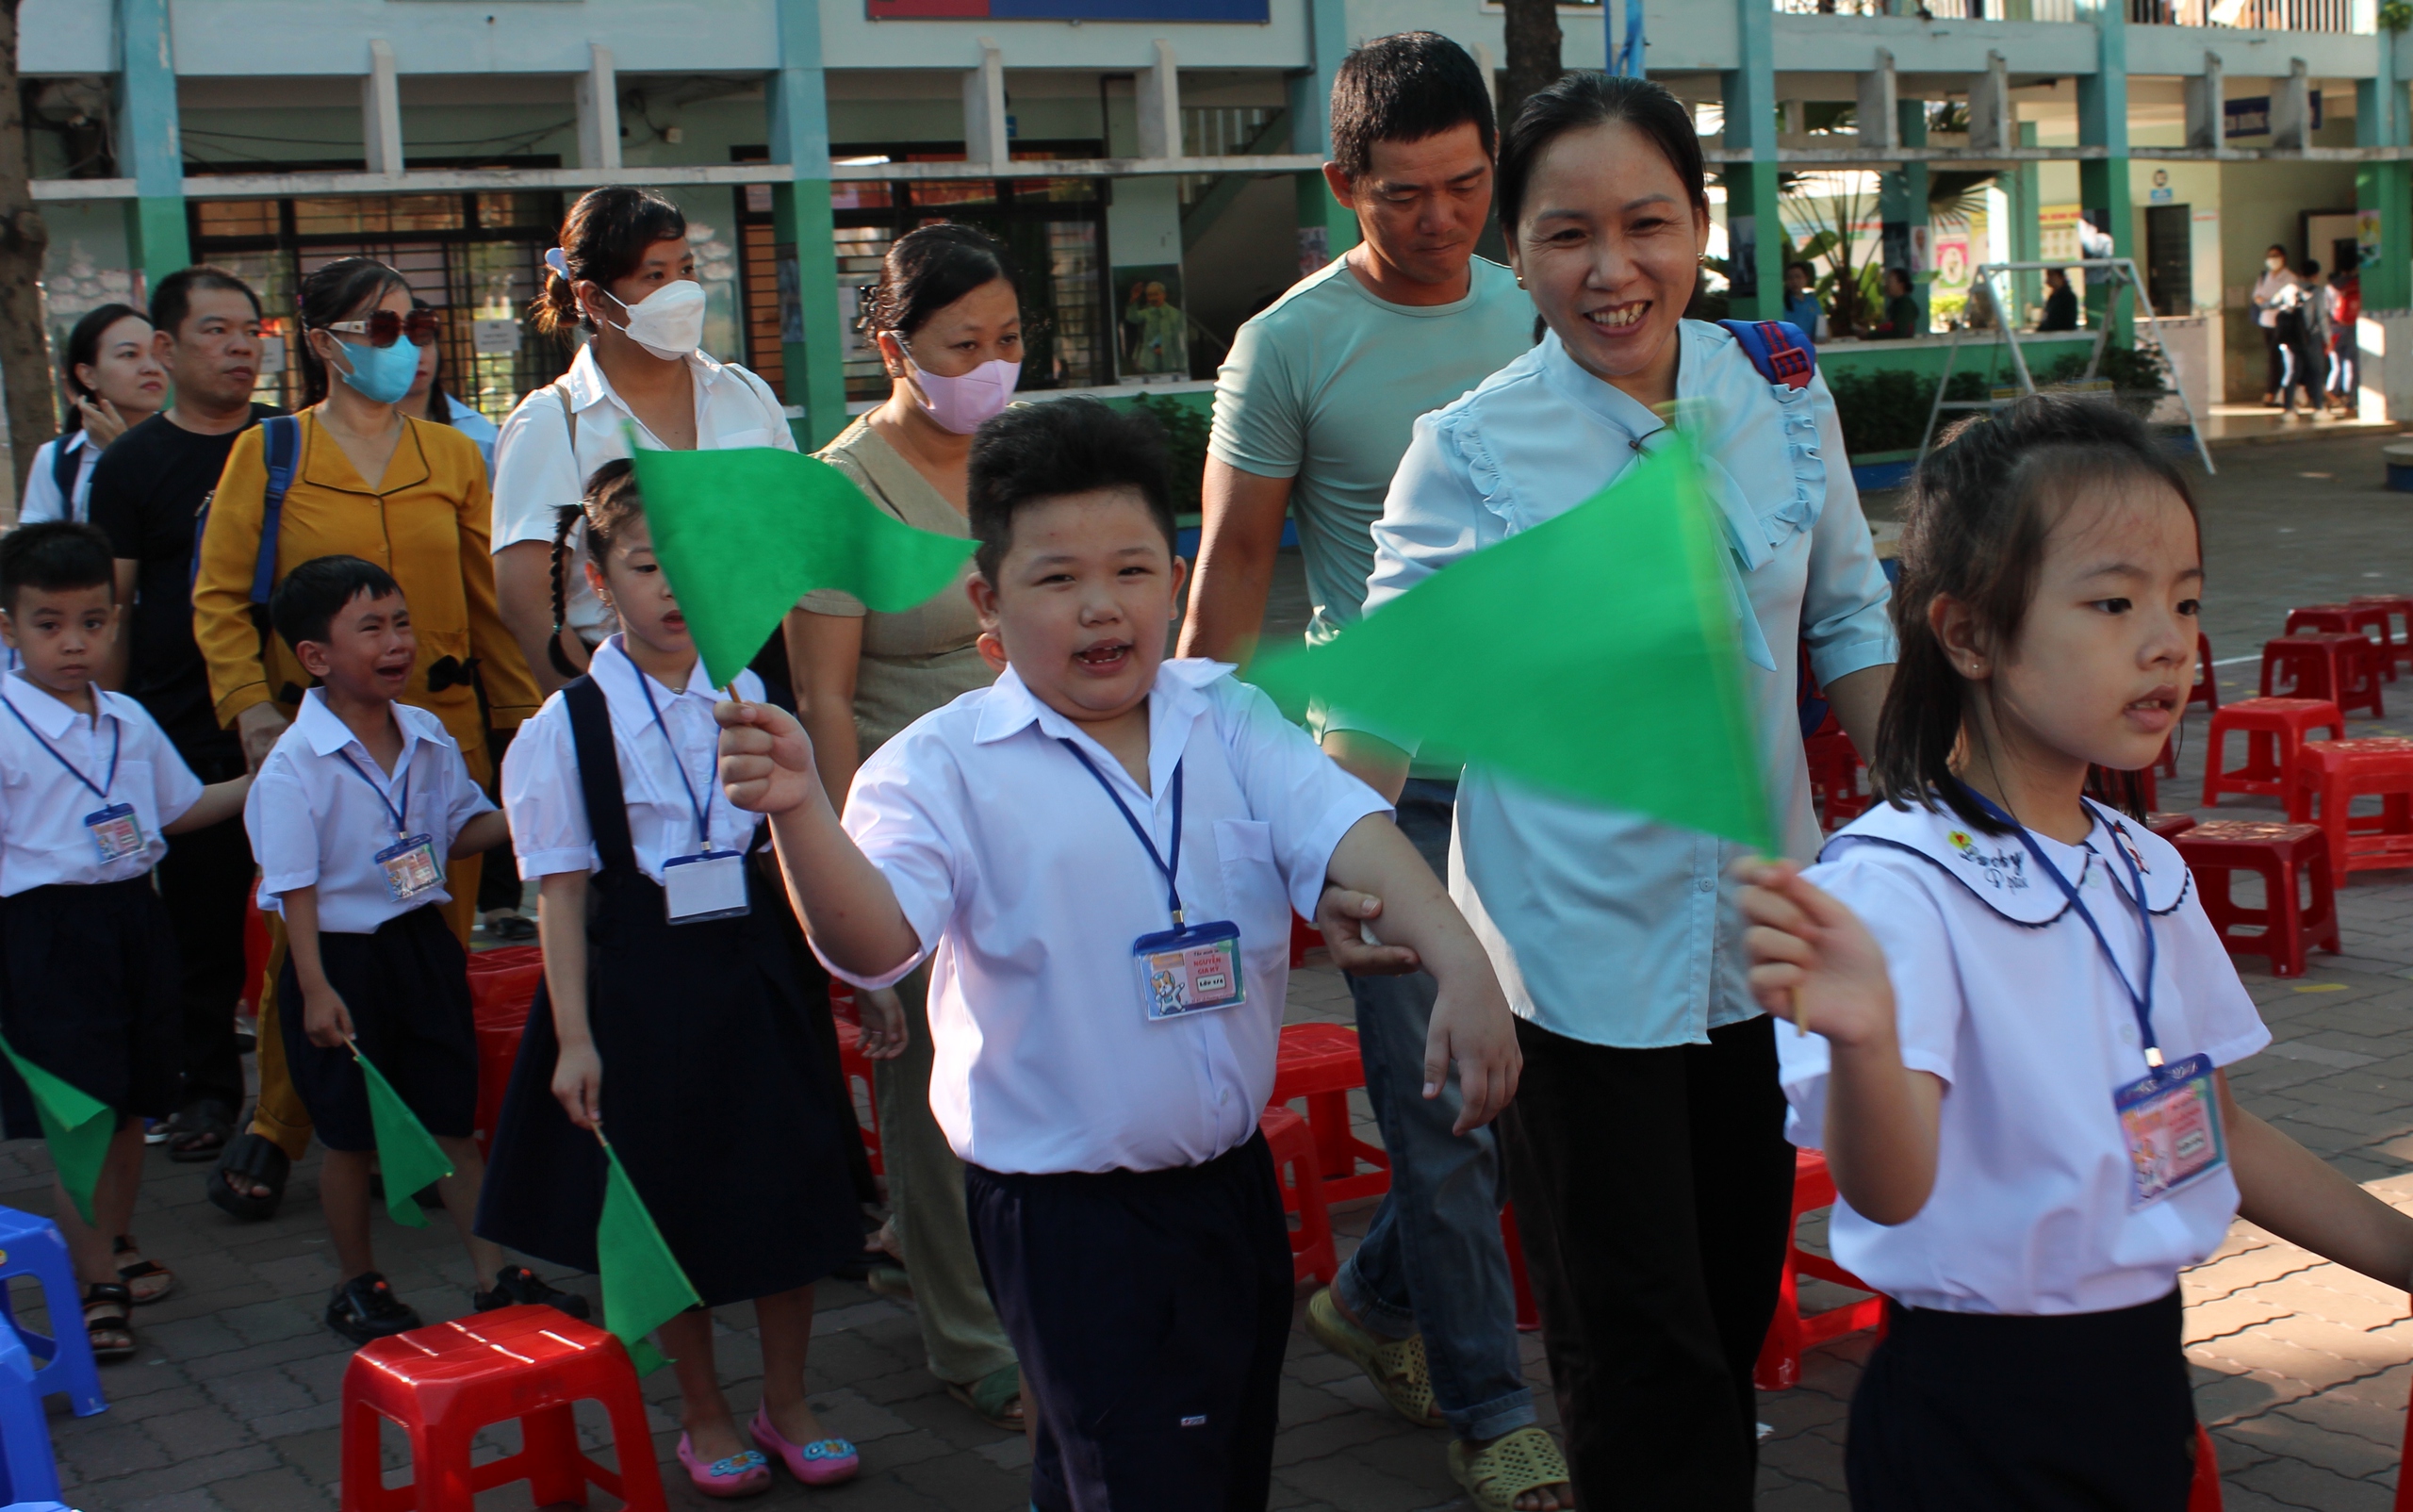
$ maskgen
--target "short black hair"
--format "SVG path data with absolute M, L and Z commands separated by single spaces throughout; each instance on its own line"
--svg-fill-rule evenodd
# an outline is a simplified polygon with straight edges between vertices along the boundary
M 1884 269 L 1884 277 L 1890 279 L 1898 278 L 1906 289 L 1914 287 L 1912 272 L 1906 268 L 1896 266 Z
M 990 283 L 1002 279 L 1021 297 L 1021 279 L 1017 267 L 1004 245 L 977 227 L 954 222 L 922 225 L 895 241 L 884 255 L 878 279 L 861 288 L 859 330 L 871 337 L 889 332 L 907 339 L 944 308 Z
M 1172 550 L 1178 534 L 1171 496 L 1168 451 L 1162 426 L 1144 412 L 1121 413 L 1091 397 L 1016 404 L 981 425 L 973 441 L 968 463 L 968 512 L 978 570 L 993 582 L 1010 543 L 1013 516 L 1025 506 L 1054 498 L 1105 489 L 1124 488 L 1140 493 Z
M 1491 98 L 1479 66 L 1459 44 L 1433 31 L 1412 31 L 1378 38 L 1348 52 L 1337 71 L 1330 102 L 1330 132 L 1334 161 L 1353 179 L 1369 171 L 1372 143 L 1420 141 L 1471 121 L 1476 126 L 1486 157 L 1496 156 L 1497 139 Z
M 2300 277 L 2308 278 L 2319 276 L 2322 271 L 2322 265 L 2317 259 L 2306 258 L 2298 264 L 2296 271 Z
M 172 271 L 160 280 L 150 298 L 149 317 L 155 329 L 180 338 L 180 327 L 190 312 L 191 297 L 196 291 L 222 290 L 240 292 L 250 301 L 256 320 L 263 313 L 258 295 L 247 282 L 225 269 L 211 264 L 196 264 Z
M 1656 80 L 1577 71 L 1564 75 L 1528 98 L 1504 137 L 1500 155 L 1496 204 L 1502 230 L 1514 241 L 1533 172 L 1547 148 L 1565 133 L 1623 122 L 1650 140 L 1675 173 L 1698 216 L 1709 216 L 1704 159 L 1698 131 L 1688 107 Z
M 0 605 L 13 614 L 19 591 L 26 586 L 51 592 L 65 592 L 105 585 L 114 588 L 114 552 L 107 536 L 90 524 L 60 520 L 24 525 L 0 537 Z
M 335 616 L 354 599 L 365 595 L 374 600 L 402 592 L 396 580 L 379 566 L 353 555 L 333 554 L 314 558 L 292 568 L 275 587 L 270 606 L 274 630 L 291 649 L 306 641 L 326 642 Z
M 1798 270 L 1810 275 L 1814 280 L 1816 276 L 1816 270 L 1814 264 L 1805 260 L 1797 259 L 1785 264 L 1786 271 Z

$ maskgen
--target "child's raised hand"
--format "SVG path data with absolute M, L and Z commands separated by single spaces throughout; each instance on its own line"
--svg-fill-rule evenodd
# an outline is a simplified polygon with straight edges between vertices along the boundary
M 304 1007 L 305 1035 L 313 1044 L 324 1048 L 340 1048 L 353 1036 L 354 1028 L 346 1005 L 339 994 L 329 985 L 315 992 L 305 989 Z
M 1882 950 L 1852 911 L 1800 877 L 1797 865 L 1786 861 L 1749 860 L 1736 866 L 1736 876 L 1746 883 L 1738 901 L 1749 925 L 1743 941 L 1749 962 L 1748 982 L 1755 998 L 1768 1011 L 1843 1045 L 1863 1045 L 1892 1038 L 1896 1007 Z
M 714 715 L 722 730 L 719 738 L 719 777 L 730 801 L 741 810 L 769 814 L 784 814 L 809 802 L 820 786 L 811 743 L 798 720 L 784 711 L 767 703 L 723 701 L 715 705 Z

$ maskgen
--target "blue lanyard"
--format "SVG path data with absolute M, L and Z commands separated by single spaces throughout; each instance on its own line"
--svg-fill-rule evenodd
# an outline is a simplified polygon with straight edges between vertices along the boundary
M 1169 893 L 1168 904 L 1174 924 L 1177 927 L 1184 923 L 1184 910 L 1178 894 L 1176 875 L 1180 857 L 1183 816 L 1183 763 L 1177 763 L 1172 778 L 1173 830 L 1171 863 L 1159 853 L 1150 834 L 1092 760 L 1072 741 L 1059 738 L 1060 742 L 1083 765 L 1106 792 L 1167 881 Z
M 401 766 L 402 804 L 398 807 L 383 786 L 359 763 L 348 747 L 344 751 L 346 766 L 370 787 L 395 820 L 397 839 L 407 838 L 408 772 L 407 766 Z
M 2131 1000 L 2139 1027 L 2147 1065 L 2158 1070 L 2164 1064 L 2150 1022 L 2158 945 L 2150 912 L 2144 900 L 2141 871 L 2133 855 L 2115 842 L 2113 848 L 2120 853 L 2133 882 L 2130 899 L 2137 912 L 2144 940 L 2144 981 L 2142 993 L 2131 983 L 2113 952 L 2100 926 L 2073 885 L 2040 846 L 2027 828 L 1980 793 L 1963 784 L 1963 788 L 1989 814 L 2014 829 L 2045 875 L 2050 877 L 2092 932 L 2115 976 Z
M 671 757 L 695 815 L 698 832 L 698 848 L 699 853 L 709 852 L 710 846 L 705 805 L 697 799 L 696 791 L 684 768 L 678 747 L 668 731 L 662 713 L 650 691 L 651 677 L 632 664 L 653 720 L 670 751 Z
M 106 805 L 118 767 L 123 737 L 123 722 L 111 715 L 113 737 L 111 755 L 107 778 L 103 783 L 96 784 L 73 764 L 38 731 L 5 693 L 0 693 L 0 702 L 5 702 L 23 726 L 52 757 L 81 783 L 92 791 Z M 97 712 L 99 695 L 94 692 Z

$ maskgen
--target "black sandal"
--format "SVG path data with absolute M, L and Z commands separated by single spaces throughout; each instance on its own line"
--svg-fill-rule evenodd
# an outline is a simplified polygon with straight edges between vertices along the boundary
M 123 1359 L 137 1352 L 130 1323 L 132 1302 L 128 1288 L 123 1284 L 98 1283 L 86 1287 L 82 1306 L 83 1315 L 94 1357 L 100 1360 Z
M 218 1098 L 202 1098 L 177 1114 L 172 1121 L 168 1147 L 170 1160 L 181 1163 L 202 1163 L 220 1159 L 234 1135 L 235 1109 Z
M 142 1256 L 130 1236 L 119 1236 L 112 1242 L 113 1261 L 121 1282 L 128 1289 L 131 1302 L 138 1307 L 162 1301 L 173 1288 L 176 1280 L 172 1272 Z
M 282 1200 L 291 1160 L 274 1142 L 248 1129 L 231 1142 L 206 1182 L 206 1196 L 216 1206 L 237 1218 L 249 1221 L 271 1219 Z M 268 1188 L 268 1196 L 254 1196 L 246 1189 L 255 1186 Z

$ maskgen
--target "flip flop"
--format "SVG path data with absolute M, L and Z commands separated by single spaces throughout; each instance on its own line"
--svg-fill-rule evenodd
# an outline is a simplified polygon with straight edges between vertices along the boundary
M 207 1197 L 216 1206 L 236 1218 L 248 1221 L 263 1221 L 272 1217 L 283 1198 L 291 1160 L 274 1142 L 248 1129 L 231 1142 L 205 1185 Z M 264 1198 L 238 1189 L 238 1183 L 244 1187 L 260 1186 L 270 1190 Z
M 234 1109 L 217 1098 L 203 1098 L 180 1112 L 171 1121 L 167 1142 L 170 1160 L 181 1163 L 200 1163 L 220 1159 L 234 1133 Z
M 1514 1512 L 1517 1498 L 1547 1487 L 1569 1484 L 1569 1473 L 1558 1445 L 1543 1429 L 1529 1425 L 1500 1438 L 1481 1451 L 1469 1453 L 1466 1440 L 1453 1440 L 1446 1455 L 1449 1470 L 1479 1512 Z
M 1026 1425 L 1025 1409 L 1021 1401 L 1020 1371 L 1017 1365 L 1007 1365 L 968 1385 L 946 1383 L 947 1393 L 993 1427 L 1014 1433 L 1024 1432 Z
M 1410 1422 L 1422 1427 L 1447 1426 L 1436 1407 L 1420 1334 L 1396 1340 L 1385 1340 L 1341 1314 L 1327 1287 L 1311 1296 L 1305 1321 L 1308 1333 L 1331 1351 L 1362 1369 L 1386 1403 Z

